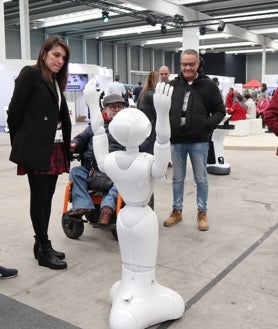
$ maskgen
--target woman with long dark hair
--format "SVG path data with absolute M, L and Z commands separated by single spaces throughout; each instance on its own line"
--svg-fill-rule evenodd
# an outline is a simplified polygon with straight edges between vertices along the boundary
M 27 174 L 30 188 L 30 215 L 35 235 L 34 256 L 38 260 L 38 264 L 53 269 L 64 269 L 68 264 L 64 261 L 65 253 L 54 250 L 48 236 L 48 229 L 51 211 L 52 199 L 55 191 L 58 175 L 69 171 L 70 161 L 70 151 L 71 123 L 67 104 L 63 93 L 66 87 L 70 53 L 69 48 L 62 38 L 58 36 L 50 36 L 41 46 L 37 62 L 34 66 L 24 66 L 16 80 L 13 94 L 8 111 L 8 122 L 12 149 L 9 160 L 17 164 L 17 175 Z

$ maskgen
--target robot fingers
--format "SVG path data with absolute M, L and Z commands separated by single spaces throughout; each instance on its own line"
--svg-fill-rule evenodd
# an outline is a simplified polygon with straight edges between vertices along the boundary
M 170 84 L 165 84 L 165 82 L 158 82 L 156 86 L 156 88 L 155 92 L 166 96 L 171 97 L 173 92 L 173 86 L 168 85 Z

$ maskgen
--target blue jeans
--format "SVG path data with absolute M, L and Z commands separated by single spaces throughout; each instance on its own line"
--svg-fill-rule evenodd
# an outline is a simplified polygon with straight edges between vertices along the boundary
M 187 161 L 187 155 L 189 154 L 192 166 L 194 177 L 195 182 L 197 186 L 197 198 L 196 196 L 197 209 L 201 211 L 207 211 L 208 188 L 207 171 L 207 162 L 209 143 L 207 142 L 201 142 L 203 143 L 181 144 L 171 144 L 171 153 L 173 168 L 172 189 L 173 187 L 173 208 L 175 209 L 182 210 L 183 206 L 184 184 L 185 179 L 186 175 Z
M 94 205 L 90 195 L 88 191 L 89 171 L 83 166 L 78 166 L 72 168 L 70 172 L 69 179 L 73 180 L 72 191 L 72 209 L 78 209 L 82 208 L 85 209 L 95 209 Z M 104 194 L 101 203 L 101 207 L 106 206 L 110 207 L 114 210 L 116 209 L 116 205 L 118 192 L 114 184 L 110 189 L 107 194 Z

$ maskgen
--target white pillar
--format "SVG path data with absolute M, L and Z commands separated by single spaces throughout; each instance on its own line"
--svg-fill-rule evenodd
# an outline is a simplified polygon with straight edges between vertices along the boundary
M 82 37 L 82 49 L 83 63 L 86 64 L 87 64 L 88 60 L 87 62 L 87 39 L 84 37 Z
M 189 49 L 193 49 L 197 51 L 199 51 L 199 28 L 197 27 L 192 27 L 188 28 L 184 28 L 183 31 L 182 39 L 183 41 L 183 50 Z
M 29 15 L 29 0 L 19 0 L 20 21 L 20 29 L 21 49 L 21 58 L 24 59 L 31 59 L 30 44 L 30 36 Z
M 99 63 L 99 66 L 103 66 L 103 42 L 101 41 L 99 41 L 98 46 Z
M 262 79 L 263 81 L 263 76 L 264 78 L 266 71 L 265 73 L 266 69 L 266 49 L 265 45 L 263 45 L 262 50 Z
M 118 72 L 118 45 L 115 41 L 113 44 L 113 70 L 115 73 L 116 75 Z
M 0 48 L 0 59 L 6 59 L 6 51 L 5 34 L 5 29 L 4 12 L 4 4 L 3 0 L 0 0 L 0 44 L 2 45 Z
M 144 62 L 143 48 L 142 45 L 139 49 L 139 70 L 142 71 L 143 71 L 144 65 L 143 66 Z
M 127 47 L 127 67 L 126 65 L 127 69 L 127 83 L 130 84 L 131 84 L 131 50 L 130 46 L 126 45 Z

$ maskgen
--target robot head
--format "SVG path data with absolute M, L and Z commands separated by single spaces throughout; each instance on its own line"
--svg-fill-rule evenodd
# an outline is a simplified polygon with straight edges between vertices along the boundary
M 148 136 L 150 135 L 152 127 L 150 122 L 146 115 L 141 111 L 135 108 L 126 108 L 117 113 L 117 114 L 114 118 L 109 125 L 109 130 L 112 136 L 122 145 L 126 147 L 136 147 L 143 143 Z

